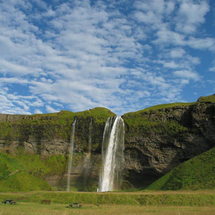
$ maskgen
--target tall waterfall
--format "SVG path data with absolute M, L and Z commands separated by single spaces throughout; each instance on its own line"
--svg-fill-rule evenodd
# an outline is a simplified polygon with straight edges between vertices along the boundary
M 109 117 L 105 125 L 104 134 L 103 132 L 102 154 L 102 168 L 100 177 L 99 190 L 100 192 L 111 191 L 120 189 L 120 187 L 122 179 L 122 175 L 124 160 L 124 123 L 123 119 L 119 116 L 115 117 Z
M 71 176 L 72 160 L 73 156 L 74 144 L 75 128 L 76 124 L 76 119 L 75 119 L 72 125 L 72 128 L 70 140 L 70 148 L 69 155 L 68 170 L 67 185 L 67 191 L 70 191 L 70 184 Z

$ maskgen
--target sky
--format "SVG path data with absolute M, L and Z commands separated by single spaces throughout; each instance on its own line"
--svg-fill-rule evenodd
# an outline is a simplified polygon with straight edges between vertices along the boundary
M 106 107 L 118 115 L 139 110 L 153 105 L 177 102 L 194 102 L 201 96 L 207 96 L 215 93 L 215 0 L 209 0 L 75 0 L 0 0 L 0 113 L 15 114 L 33 114 L 59 112 L 61 110 L 67 110 L 75 112 L 87 110 L 96 107 Z

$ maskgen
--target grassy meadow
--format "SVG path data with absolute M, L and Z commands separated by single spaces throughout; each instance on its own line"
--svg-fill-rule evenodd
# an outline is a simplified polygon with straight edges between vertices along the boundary
M 38 208 L 38 204 L 32 203 L 20 203 L 19 205 L 11 206 L 5 205 L 0 208 L 0 214 L 3 215 L 42 215 L 40 214 L 47 215 L 98 215 L 104 214 L 109 215 L 115 215 L 113 214 L 122 215 L 162 215 L 214 215 L 215 207 L 201 207 L 169 206 L 171 207 L 164 206 L 160 207 L 156 206 L 137 206 L 127 205 L 123 206 L 115 205 L 105 205 L 99 206 L 91 205 L 87 205 L 82 208 L 69 208 L 64 204 L 40 205 Z
M 81 214 L 85 215 L 98 214 L 118 214 L 116 215 L 126 214 L 139 215 L 137 214 L 156 215 L 188 215 L 214 215 L 215 211 L 215 191 L 151 191 L 128 193 L 121 193 L 117 192 L 107 193 L 92 193 L 70 192 L 29 192 L 23 193 L 19 192 L 15 193 L 0 193 L 0 200 L 11 199 L 17 200 L 17 205 L 9 205 L 1 204 L 0 211 L 0 215 L 37 215 L 41 214 L 46 215 L 52 214 L 53 215 L 75 215 Z M 68 205 L 74 202 L 77 202 L 83 206 L 80 208 L 69 208 Z M 52 200 L 50 205 L 41 204 L 41 200 L 45 200 Z

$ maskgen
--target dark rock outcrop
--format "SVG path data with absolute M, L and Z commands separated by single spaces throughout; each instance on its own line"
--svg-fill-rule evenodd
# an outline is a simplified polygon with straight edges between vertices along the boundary
M 125 149 L 126 169 L 130 172 L 129 177 L 134 184 L 137 180 L 137 186 L 145 186 L 151 183 L 177 166 L 185 161 L 190 159 L 210 149 L 215 146 L 215 103 L 196 103 L 188 106 L 178 106 L 170 108 L 163 108 L 147 112 L 143 112 L 140 114 L 132 113 L 124 115 L 127 131 L 126 130 Z M 138 121 L 139 126 L 133 127 L 132 119 Z M 147 125 L 149 129 L 146 129 Z

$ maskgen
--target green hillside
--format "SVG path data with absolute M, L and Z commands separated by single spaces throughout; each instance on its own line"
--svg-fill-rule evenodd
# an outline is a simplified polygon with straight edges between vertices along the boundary
M 198 102 L 209 102 L 214 103 L 215 101 L 215 94 L 208 96 L 203 96 L 199 98 L 198 97 Z
M 215 147 L 210 150 L 185 162 L 172 170 L 172 171 L 167 174 L 149 186 L 147 189 L 152 190 L 190 190 L 211 189 L 215 189 Z
M 24 191 L 45 190 L 50 190 L 51 188 L 48 183 L 40 178 L 34 176 L 25 171 L 25 169 L 22 165 L 21 163 L 17 162 L 17 160 L 10 157 L 4 154 L 0 153 L 0 192 L 13 191 Z
M 178 107 L 180 107 L 194 105 L 199 102 L 207 102 L 214 103 L 215 101 L 215 94 L 208 96 L 202 96 L 198 98 L 197 102 L 191 102 L 187 103 L 179 102 L 175 103 L 161 104 L 156 105 L 148 107 L 144 109 L 133 112 L 126 113 L 125 116 L 127 115 L 140 114 L 140 115 L 151 111 L 157 111 L 163 109 Z

